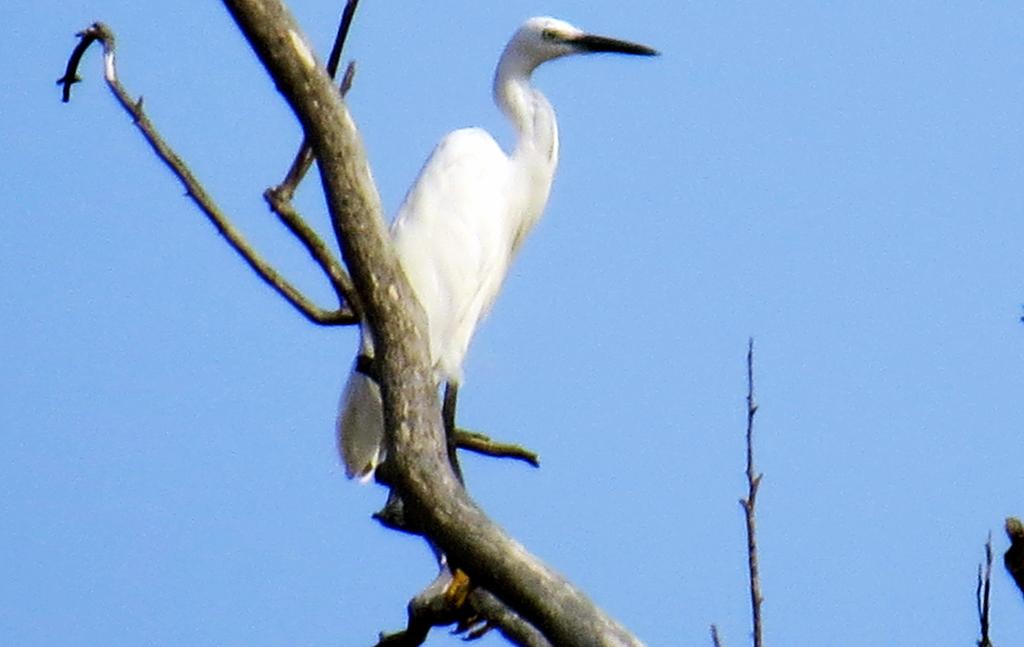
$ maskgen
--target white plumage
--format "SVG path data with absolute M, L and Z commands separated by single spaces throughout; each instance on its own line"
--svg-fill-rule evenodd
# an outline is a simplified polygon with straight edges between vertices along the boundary
M 457 384 L 462 381 L 462 364 L 475 330 L 494 302 L 517 250 L 544 210 L 558 160 L 558 134 L 554 110 L 544 96 L 530 85 L 530 75 L 540 63 L 569 54 L 603 51 L 645 55 L 657 53 L 645 46 L 587 34 L 567 23 L 551 18 L 531 18 L 516 31 L 499 60 L 493 84 L 494 100 L 518 133 L 513 153 L 508 156 L 487 132 L 478 128 L 461 129 L 448 134 L 434 150 L 405 199 L 392 226 L 392 238 L 399 261 L 426 315 L 431 356 L 439 385 L 446 382 Z M 337 431 L 347 475 L 368 478 L 384 456 L 382 407 L 379 389 L 369 376 L 353 368 L 342 396 Z M 362 353 L 372 357 L 372 342 L 363 326 Z

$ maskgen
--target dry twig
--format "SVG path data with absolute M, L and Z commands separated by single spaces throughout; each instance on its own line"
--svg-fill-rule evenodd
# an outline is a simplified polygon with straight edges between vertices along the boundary
M 495 441 L 486 435 L 481 433 L 458 428 L 455 432 L 455 441 L 458 448 L 484 455 L 501 458 L 509 458 L 525 462 L 535 467 L 540 467 L 538 454 L 519 445 Z
M 991 532 L 985 545 L 985 564 L 979 564 L 977 577 L 976 600 L 980 626 L 981 637 L 977 643 L 978 647 L 993 647 L 989 636 L 990 626 L 990 606 L 991 574 L 993 559 Z
M 748 483 L 748 495 L 739 501 L 745 513 L 747 537 L 747 550 L 754 647 L 762 647 L 762 619 L 761 608 L 763 600 L 760 582 L 756 533 L 756 499 L 763 474 L 756 473 L 754 467 L 753 434 L 753 423 L 757 408 L 754 398 L 753 383 L 753 339 L 748 340 L 748 351 L 746 356 L 748 389 L 747 398 L 746 459 L 746 475 Z
M 713 624 L 710 627 L 711 638 L 713 647 L 722 647 L 722 643 L 719 634 L 718 630 L 717 625 Z
M 310 167 L 314 158 L 311 146 L 306 138 L 304 138 L 284 180 L 272 190 L 281 199 L 287 201 L 291 200 L 297 187 Z M 341 16 L 334 44 L 326 64 L 326 70 L 331 78 L 335 78 L 340 62 L 343 50 L 358 4 L 359 0 L 347 0 Z M 341 95 L 345 96 L 351 87 L 355 71 L 355 62 L 350 62 L 343 77 L 340 87 Z
M 307 238 L 299 237 L 329 278 L 337 293 L 340 306 L 334 310 L 326 310 L 316 305 L 285 279 L 264 259 L 254 250 L 221 210 L 185 163 L 163 139 L 145 113 L 141 99 L 134 100 L 117 77 L 115 55 L 115 37 L 108 25 L 98 22 L 78 34 L 81 39 L 70 56 L 65 73 L 57 82 L 63 86 L 63 101 L 69 101 L 72 84 L 80 81 L 77 72 L 83 54 L 93 42 L 99 41 L 103 48 L 105 81 L 120 105 L 132 117 L 133 121 L 153 150 L 185 187 L 186 194 L 199 208 L 230 245 L 262 279 L 312 322 L 321 325 L 349 325 L 359 321 L 345 303 L 351 303 L 349 297 L 354 293 L 346 273 L 315 234 Z M 311 230 L 300 221 L 293 223 L 292 231 Z

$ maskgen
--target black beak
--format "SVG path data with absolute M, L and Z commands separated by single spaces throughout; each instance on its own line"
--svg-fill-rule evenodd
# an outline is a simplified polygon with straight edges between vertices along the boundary
M 586 34 L 570 41 L 582 51 L 595 53 L 604 52 L 646 56 L 659 56 L 659 51 L 644 45 L 602 36 Z

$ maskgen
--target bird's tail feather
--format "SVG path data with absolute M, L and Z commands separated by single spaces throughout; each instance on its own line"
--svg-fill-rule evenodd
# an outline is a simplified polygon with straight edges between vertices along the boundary
M 375 469 L 384 458 L 384 434 L 382 402 L 379 387 L 370 377 L 353 368 L 342 394 L 336 428 L 340 453 L 345 466 L 347 477 L 352 478 L 357 477 L 364 482 L 372 478 Z

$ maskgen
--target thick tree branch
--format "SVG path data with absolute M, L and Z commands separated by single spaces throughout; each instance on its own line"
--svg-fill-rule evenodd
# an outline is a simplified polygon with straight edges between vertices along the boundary
M 227 7 L 299 119 L 316 156 L 333 224 L 375 342 L 383 395 L 387 443 L 397 486 L 407 507 L 415 507 L 423 521 L 425 531 L 452 563 L 468 573 L 476 585 L 485 587 L 541 631 L 551 643 L 561 645 L 636 645 L 640 642 L 600 610 L 585 595 L 530 554 L 481 512 L 459 483 L 448 463 L 437 395 L 429 360 L 424 315 L 398 265 L 386 233 L 379 200 L 355 125 L 326 72 L 317 63 L 292 16 L 278 0 L 224 0 Z
M 308 171 L 314 159 L 313 152 L 308 140 L 304 138 L 285 178 L 273 191 L 283 200 L 291 200 L 298 185 Z M 331 78 L 335 78 L 340 62 L 342 53 L 358 4 L 358 0 L 348 0 L 343 10 L 334 44 L 327 61 L 326 69 Z M 340 88 L 342 96 L 346 95 L 351 86 L 355 71 L 355 62 L 350 62 L 343 77 Z
M 502 603 L 491 593 L 478 587 L 472 590 L 463 604 L 454 604 L 448 593 L 452 580 L 451 570 L 446 565 L 430 585 L 409 602 L 408 609 L 408 626 L 402 631 L 381 635 L 376 647 L 406 647 L 424 644 L 431 627 L 456 624 L 454 633 L 462 635 L 465 640 L 478 639 L 491 630 L 496 630 L 515 644 L 527 647 L 550 647 L 551 643 L 529 623 Z
M 384 526 L 393 530 L 423 537 L 435 552 L 439 562 L 439 573 L 435 580 L 409 602 L 407 627 L 401 631 L 389 634 L 382 634 L 378 645 L 423 645 L 431 628 L 456 624 L 454 633 L 462 634 L 465 639 L 476 639 L 494 628 L 516 645 L 549 647 L 550 643 L 537 629 L 484 588 L 472 584 L 464 603 L 452 595 L 453 579 L 449 563 L 443 558 L 424 531 L 415 513 L 407 514 L 402 500 L 392 488 L 385 507 L 373 516 Z M 387 475 L 378 470 L 378 481 L 388 484 Z
M 69 101 L 72 84 L 79 81 L 77 70 L 85 50 L 95 41 L 100 41 L 103 47 L 105 81 L 120 105 L 128 113 L 155 153 L 178 178 L 184 186 L 187 194 L 230 245 L 262 279 L 312 322 L 321 325 L 347 325 L 358 321 L 350 309 L 344 305 L 351 290 L 345 279 L 345 272 L 320 242 L 318 250 L 307 244 L 307 248 L 328 276 L 336 290 L 341 306 L 335 310 L 325 310 L 315 305 L 281 275 L 249 245 L 243 236 L 231 223 L 184 162 L 163 139 L 144 112 L 142 100 L 133 100 L 118 78 L 116 71 L 114 34 L 105 24 L 97 22 L 79 34 L 81 39 L 70 57 L 64 76 L 57 82 L 63 86 L 63 101 Z M 313 233 L 312 238 L 319 242 Z
M 745 514 L 747 541 L 747 550 L 753 634 L 753 647 L 762 647 L 762 621 L 761 608 L 763 600 L 760 583 L 757 541 L 756 536 L 756 499 L 763 475 L 755 471 L 754 464 L 753 437 L 753 423 L 757 408 L 754 398 L 753 383 L 753 339 L 748 340 L 748 350 L 746 358 L 748 390 L 747 396 L 746 457 L 746 474 L 748 485 L 748 495 L 739 500 Z

